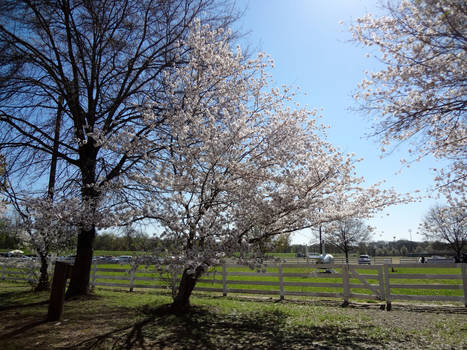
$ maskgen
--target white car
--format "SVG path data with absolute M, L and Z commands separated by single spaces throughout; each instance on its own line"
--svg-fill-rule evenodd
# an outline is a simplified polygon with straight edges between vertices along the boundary
M 371 259 L 369 255 L 360 255 L 358 259 L 358 264 L 366 264 L 370 265 L 371 263 Z
M 133 258 L 132 256 L 120 256 L 116 259 L 118 259 L 118 263 L 123 264 L 127 264 L 131 263 L 131 262 Z
M 434 264 L 441 263 L 455 263 L 455 259 L 451 257 L 433 256 L 426 259 L 427 264 L 428 263 L 436 263 Z

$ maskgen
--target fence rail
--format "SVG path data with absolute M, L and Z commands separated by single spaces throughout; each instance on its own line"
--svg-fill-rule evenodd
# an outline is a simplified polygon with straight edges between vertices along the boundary
M 404 263 L 402 264 L 409 263 L 418 263 L 418 257 L 393 257 L 377 256 L 373 256 L 370 258 L 372 266 L 373 265 L 395 264 Z M 282 259 L 288 263 L 298 263 L 296 264 L 305 263 L 316 263 L 317 258 L 296 257 L 287 257 L 287 258 Z M 346 264 L 346 258 L 342 256 L 339 256 L 334 258 L 333 264 Z M 354 256 L 348 258 L 348 264 L 354 265 L 358 264 L 358 257 L 352 257 Z
M 385 301 L 389 311 L 393 300 L 446 301 L 463 302 L 467 307 L 467 264 L 442 263 L 438 264 L 420 264 L 416 263 L 375 265 L 335 264 L 320 265 L 306 264 L 279 263 L 267 266 L 264 272 L 253 271 L 244 265 L 226 264 L 217 267 L 197 281 L 195 291 L 227 294 L 253 294 L 278 296 L 282 299 L 288 296 L 341 298 L 346 303 L 351 299 L 365 299 Z M 170 287 L 170 278 L 161 275 L 158 270 L 145 268 L 133 269 L 123 267 L 100 267 L 93 263 L 90 282 L 92 286 L 122 288 L 132 291 L 136 289 L 166 289 Z M 0 279 L 11 280 L 32 281 L 38 274 L 38 266 L 34 264 L 21 267 L 4 266 L 0 260 Z

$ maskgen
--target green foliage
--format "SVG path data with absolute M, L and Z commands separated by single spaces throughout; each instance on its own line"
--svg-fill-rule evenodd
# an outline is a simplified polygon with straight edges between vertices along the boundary
M 96 238 L 94 244 L 94 250 L 111 251 L 125 251 L 129 252 L 142 251 L 151 251 L 162 245 L 163 243 L 159 238 L 150 236 L 144 233 L 132 230 L 124 231 L 124 234 L 118 234 L 107 232 L 99 233 Z M 116 255 L 116 252 L 108 254 L 100 254 L 103 255 Z M 131 254 L 117 254 L 120 255 L 133 255 Z
M 0 220 L 0 249 L 4 249 L 9 250 L 16 249 L 20 248 L 20 240 L 18 236 L 18 229 L 11 218 L 7 217 L 2 217 Z
M 285 233 L 287 234 L 283 234 L 279 235 L 273 239 L 272 243 L 273 247 L 273 251 L 277 253 L 286 253 L 290 251 L 291 239 L 291 233 Z
M 408 248 L 404 245 L 400 250 L 400 254 L 403 256 L 407 256 L 408 252 Z

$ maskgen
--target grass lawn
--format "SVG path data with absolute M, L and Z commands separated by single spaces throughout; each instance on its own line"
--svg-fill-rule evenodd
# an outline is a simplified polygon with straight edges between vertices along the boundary
M 169 314 L 161 306 L 171 301 L 170 296 L 153 293 L 123 292 L 99 289 L 88 298 L 70 301 L 65 304 L 63 321 L 48 323 L 44 321 L 47 311 L 48 293 L 33 293 L 26 284 L 0 282 L 0 349 L 197 349 L 389 349 L 462 349 L 467 347 L 467 308 L 452 306 L 394 304 L 391 312 L 380 310 L 377 304 L 352 304 L 346 308 L 340 307 L 337 301 L 321 300 L 274 302 L 275 298 L 253 299 L 193 296 L 192 301 L 193 308 L 189 313 L 177 316 Z

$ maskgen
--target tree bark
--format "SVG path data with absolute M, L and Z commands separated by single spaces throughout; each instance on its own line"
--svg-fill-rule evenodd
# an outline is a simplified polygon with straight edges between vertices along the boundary
M 93 246 L 96 235 L 96 227 L 94 223 L 90 223 L 82 222 L 78 236 L 76 255 L 75 262 L 73 266 L 70 283 L 66 295 L 66 299 L 74 297 L 87 295 L 89 292 L 89 281 L 92 263 L 93 251 Z M 92 221 L 97 209 L 97 201 L 100 194 L 95 187 L 96 169 L 96 162 L 98 150 L 92 137 L 87 137 L 87 143 L 80 146 L 80 168 L 82 179 L 81 199 L 83 206 L 84 204 Z M 86 135 L 77 133 L 77 137 L 84 140 Z
M 48 271 L 48 265 L 47 256 L 44 254 L 40 254 L 41 267 L 40 268 L 40 275 L 38 283 L 35 289 L 36 292 L 49 290 L 50 286 Z
M 87 230 L 82 228 L 78 236 L 77 250 L 75 262 L 73 266 L 71 279 L 66 295 L 66 300 L 73 297 L 87 295 L 89 292 L 89 283 L 93 252 L 93 245 L 96 234 L 95 226 L 93 226 Z

